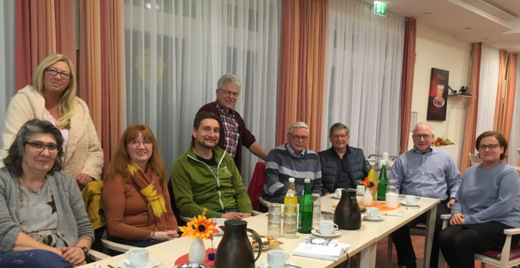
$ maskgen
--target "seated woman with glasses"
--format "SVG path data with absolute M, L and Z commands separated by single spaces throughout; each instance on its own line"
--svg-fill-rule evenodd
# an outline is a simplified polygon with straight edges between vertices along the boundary
M 493 131 L 488 131 L 481 134 L 476 141 L 476 147 L 483 162 L 477 166 L 470 167 L 464 172 L 451 213 L 450 226 L 440 232 L 439 241 L 442 252 L 450 267 L 474 267 L 474 254 L 489 250 L 501 250 L 505 240 L 504 229 L 520 227 L 519 178 L 515 169 L 503 162 L 508 145 L 507 141 L 501 133 Z M 517 243 L 519 237 L 513 236 L 513 244 Z
M 144 247 L 173 239 L 178 237 L 177 228 L 177 222 L 172 210 L 169 193 L 166 184 L 164 163 L 159 151 L 155 138 L 151 130 L 145 125 L 132 125 L 126 129 L 121 138 L 114 156 L 113 156 L 104 178 L 104 184 L 102 199 L 108 235 L 108 239 L 115 242 L 140 247 Z
M 103 165 L 103 152 L 87 106 L 84 101 L 76 96 L 77 80 L 74 66 L 70 59 L 60 54 L 54 54 L 45 58 L 35 70 L 32 81 L 32 85 L 28 85 L 19 91 L 11 100 L 7 110 L 3 138 L 4 147 L 0 152 L 0 159 L 5 158 L 9 147 L 13 141 L 16 134 L 24 122 L 34 118 L 49 121 L 60 130 L 64 139 L 63 150 L 63 167 L 65 172 L 76 178 L 78 184 L 82 187 L 91 181 L 100 179 Z
M 8 155 L 4 160 L 5 167 L 0 169 L 0 267 L 70 267 L 85 264 L 85 259 L 94 237 L 94 232 L 88 218 L 79 189 L 74 178 L 62 171 L 62 150 L 63 138 L 59 130 L 49 122 L 36 119 L 27 122 L 21 127 L 9 149 Z

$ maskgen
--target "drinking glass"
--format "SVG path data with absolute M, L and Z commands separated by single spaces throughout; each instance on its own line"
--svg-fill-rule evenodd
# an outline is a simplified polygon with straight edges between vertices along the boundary
M 318 228 L 320 220 L 321 220 L 321 205 L 320 194 L 314 193 L 312 194 L 313 204 L 313 228 L 316 229 Z
M 282 226 L 282 219 L 281 204 L 275 203 L 271 203 L 269 207 L 268 214 L 268 235 L 275 237 L 277 237 L 281 236 Z
M 293 204 L 285 204 L 284 206 L 283 225 L 283 229 L 284 237 L 287 238 L 294 238 L 296 237 L 297 227 L 297 220 L 298 216 L 297 211 L 297 205 Z

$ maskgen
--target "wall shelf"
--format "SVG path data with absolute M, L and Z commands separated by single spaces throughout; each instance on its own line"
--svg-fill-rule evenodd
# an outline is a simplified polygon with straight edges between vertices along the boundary
M 474 96 L 469 95 L 453 94 L 448 94 L 448 97 L 461 98 L 466 98 L 471 99 L 469 98 L 474 98 Z

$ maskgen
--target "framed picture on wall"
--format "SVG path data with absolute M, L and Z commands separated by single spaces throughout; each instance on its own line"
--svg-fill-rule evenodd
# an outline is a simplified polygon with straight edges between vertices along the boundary
M 449 71 L 439 69 L 435 68 L 432 68 L 431 73 L 431 77 L 429 90 L 428 101 L 427 120 L 446 121 L 447 101 L 448 91 Z

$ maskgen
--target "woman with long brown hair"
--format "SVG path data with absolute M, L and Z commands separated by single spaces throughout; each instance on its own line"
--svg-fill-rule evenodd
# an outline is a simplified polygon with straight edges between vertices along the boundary
M 151 130 L 145 125 L 132 125 L 126 129 L 121 138 L 104 178 L 104 184 L 102 199 L 109 240 L 116 242 L 140 247 L 152 245 L 178 237 L 176 220 L 171 207 L 170 198 L 166 183 L 164 162 L 159 152 L 156 140 Z

